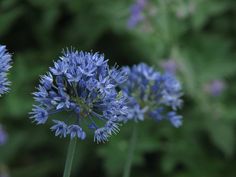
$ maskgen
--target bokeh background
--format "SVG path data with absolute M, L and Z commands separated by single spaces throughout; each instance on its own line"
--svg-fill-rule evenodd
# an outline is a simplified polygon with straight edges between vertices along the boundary
M 167 71 L 174 72 L 180 80 L 183 86 L 184 96 L 184 107 L 178 112 L 184 116 L 183 126 L 177 129 L 172 126 L 167 122 L 156 123 L 150 120 L 139 123 L 138 140 L 135 152 L 131 176 L 136 177 L 232 177 L 236 176 L 235 142 L 236 138 L 236 56 L 236 0 L 230 0 L 109 0 L 0 0 L 0 43 L 6 45 L 13 56 L 14 63 L 9 76 L 12 83 L 11 92 L 0 98 L 0 117 L 1 131 L 5 132 L 5 141 L 0 144 L 0 177 L 51 177 L 62 176 L 68 143 L 68 139 L 62 139 L 55 137 L 49 129 L 50 125 L 40 126 L 31 123 L 28 113 L 31 109 L 33 101 L 31 93 L 34 91 L 39 79 L 39 75 L 44 74 L 52 64 L 60 55 L 63 48 L 72 46 L 79 50 L 98 51 L 105 54 L 106 58 L 110 58 L 110 64 L 116 63 L 121 66 L 146 62 L 162 72 Z M 113 136 L 108 143 L 99 145 L 93 142 L 92 134 L 86 141 L 80 141 L 77 148 L 72 177 L 117 177 L 121 176 L 126 159 L 131 134 L 130 129 L 132 122 L 120 128 L 121 132 L 117 136 Z

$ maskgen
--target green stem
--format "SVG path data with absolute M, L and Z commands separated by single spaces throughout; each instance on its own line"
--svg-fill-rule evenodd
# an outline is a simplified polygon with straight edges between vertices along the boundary
M 168 14 L 166 0 L 159 0 L 159 5 L 161 10 L 162 26 L 163 27 L 162 32 L 163 32 L 164 42 L 168 45 L 169 45 L 171 41 L 169 40 L 171 40 L 170 35 L 171 35 L 169 25 Z
M 127 158 L 126 163 L 124 169 L 123 177 L 129 177 L 130 175 L 131 168 L 132 164 L 132 161 L 133 157 L 136 144 L 137 140 L 137 126 L 135 122 L 134 125 L 133 130 L 129 145 L 129 149 Z
M 70 143 L 68 149 L 66 161 L 64 172 L 63 177 L 70 177 L 72 166 L 74 156 L 76 147 L 76 138 L 74 138 L 70 140 Z

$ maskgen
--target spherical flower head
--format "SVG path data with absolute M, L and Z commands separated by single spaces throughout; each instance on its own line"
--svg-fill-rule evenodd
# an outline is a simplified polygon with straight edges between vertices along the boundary
M 6 46 L 0 45 L 0 96 L 9 91 L 9 88 L 10 82 L 7 77 L 8 72 L 11 67 L 12 56 L 7 51 Z
M 161 74 L 157 72 L 151 67 L 143 63 L 130 67 L 124 67 L 123 69 L 128 75 L 128 79 L 121 87 L 125 94 L 129 98 L 128 105 L 129 108 L 128 117 L 129 120 L 139 121 L 143 121 L 145 117 L 149 117 L 155 119 L 156 121 L 160 121 L 164 119 L 168 119 L 172 124 L 173 126 L 178 127 L 182 124 L 182 116 L 176 115 L 176 110 L 181 107 L 182 102 L 181 97 L 182 95 L 180 82 L 170 73 Z
M 8 136 L 7 132 L 5 130 L 1 124 L 0 125 L 0 146 L 5 144 L 7 142 Z
M 126 98 L 118 86 L 126 81 L 127 77 L 125 72 L 117 67 L 109 68 L 108 61 L 104 59 L 104 56 L 98 53 L 82 52 L 79 52 L 72 49 L 64 51 L 60 59 L 55 62 L 53 67 L 51 67 L 48 73 L 42 76 L 37 91 L 33 93 L 36 103 L 33 107 L 30 118 L 37 124 L 45 124 L 50 119 L 54 125 L 50 128 L 55 134 L 56 136 L 63 137 L 78 138 L 82 140 L 86 139 L 86 134 L 85 129 L 92 131 L 94 134 L 94 140 L 99 143 L 107 141 L 110 136 L 119 131 L 119 126 L 127 116 Z

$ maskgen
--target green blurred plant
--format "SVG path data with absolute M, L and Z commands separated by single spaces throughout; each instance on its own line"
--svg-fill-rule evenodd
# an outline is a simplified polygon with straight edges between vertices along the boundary
M 164 123 L 156 124 L 146 122 L 141 125 L 137 145 L 133 160 L 132 176 L 138 177 L 165 176 L 179 177 L 190 176 L 194 177 L 204 176 L 213 177 L 234 176 L 236 163 L 235 156 L 235 126 L 236 122 L 235 99 L 236 82 L 235 47 L 234 33 L 236 29 L 234 21 L 236 17 L 236 2 L 232 0 L 166 0 L 167 6 L 163 10 L 159 0 L 149 0 L 149 5 L 145 12 L 145 21 L 132 30 L 126 27 L 129 14 L 129 8 L 133 0 L 126 1 L 92 0 L 85 1 L 67 0 L 9 0 L 0 2 L 0 42 L 9 46 L 9 51 L 14 51 L 14 65 L 11 71 L 10 78 L 12 82 L 11 93 L 0 99 L 0 120 L 9 133 L 9 142 L 4 146 L 0 147 L 0 163 L 5 165 L 12 177 L 23 177 L 60 176 L 64 165 L 64 153 L 66 149 L 64 140 L 59 142 L 48 131 L 48 127 L 42 128 L 35 127 L 29 122 L 27 112 L 31 110 L 32 101 L 30 93 L 33 91 L 40 74 L 44 73 L 53 62 L 47 58 L 55 56 L 63 47 L 72 45 L 79 49 L 98 50 L 107 54 L 109 58 L 115 59 L 120 65 L 137 63 L 143 61 L 155 66 L 159 69 L 158 63 L 165 58 L 173 58 L 179 65 L 178 75 L 184 85 L 185 101 L 183 112 L 184 118 L 184 126 L 179 129 L 174 129 Z M 112 139 L 106 146 L 93 147 L 90 143 L 82 142 L 79 149 L 84 154 L 76 153 L 73 174 L 81 176 L 121 176 L 126 157 L 132 124 L 127 125 L 123 127 L 120 134 Z M 228 88 L 218 97 L 213 97 L 204 92 L 204 85 L 214 79 L 224 79 Z M 163 14 L 168 20 L 168 30 L 163 19 Z M 165 39 L 167 30 L 169 35 L 168 40 Z

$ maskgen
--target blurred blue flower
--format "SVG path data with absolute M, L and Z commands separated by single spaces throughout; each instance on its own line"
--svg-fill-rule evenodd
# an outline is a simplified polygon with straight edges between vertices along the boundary
M 5 172 L 0 172 L 0 177 L 9 177 L 9 174 Z
M 70 136 L 72 139 L 76 137 L 83 140 L 86 136 L 83 126 L 85 126 L 94 133 L 94 141 L 99 142 L 107 141 L 111 135 L 118 132 L 120 123 L 127 117 L 127 112 L 126 99 L 118 87 L 121 84 L 126 81 L 127 77 L 124 71 L 115 67 L 110 69 L 108 65 L 108 60 L 105 60 L 103 55 L 97 53 L 81 52 L 73 50 L 66 50 L 58 61 L 54 62 L 54 65 L 47 74 L 42 76 L 37 91 L 33 93 L 37 105 L 34 105 L 31 115 L 31 119 L 37 124 L 45 124 L 47 121 L 49 116 L 55 116 L 51 129 L 55 134 L 57 136 L 63 137 Z M 73 118 L 69 117 L 69 113 L 72 113 Z M 61 115 L 62 119 L 58 120 Z
M 9 91 L 9 87 L 10 83 L 7 77 L 7 73 L 11 67 L 11 64 L 10 66 L 12 59 L 11 60 L 12 55 L 7 52 L 6 46 L 0 45 L 0 96 L 8 91 Z
M 173 112 L 169 112 L 167 115 L 167 117 L 170 121 L 175 127 L 178 127 L 182 125 L 182 121 L 180 120 L 182 120 L 182 116 L 176 114 L 176 112 L 172 111 Z
M 3 145 L 7 142 L 8 136 L 7 132 L 5 131 L 1 124 L 0 125 L 0 145 Z
M 141 63 L 132 67 L 124 67 L 123 70 L 127 72 L 129 77 L 127 81 L 122 85 L 122 89 L 127 97 L 129 98 L 128 104 L 129 110 L 128 119 L 136 121 L 143 121 L 145 117 L 150 117 L 157 121 L 165 119 L 169 120 L 175 127 L 179 127 L 182 123 L 182 116 L 176 115 L 176 110 L 181 107 L 182 102 L 181 97 L 182 95 L 181 90 L 181 86 L 178 80 L 174 76 L 169 73 L 161 74 L 157 72 L 151 67 L 145 64 Z
M 0 166 L 0 177 L 10 177 L 10 176 L 7 170 L 7 169 L 5 169 L 6 167 L 2 165 L 2 166 Z M 1 165 L 1 164 L 0 164 Z
M 130 9 L 130 14 L 131 12 L 128 22 L 128 26 L 129 28 L 133 28 L 140 22 L 144 19 L 144 18 L 143 14 L 142 14 L 145 7 L 147 3 L 147 0 L 136 0 L 136 2 L 132 5 Z
M 225 90 L 226 86 L 225 82 L 223 80 L 217 79 L 218 80 L 214 80 L 210 82 L 205 85 L 205 90 L 208 94 L 213 96 L 216 97 L 222 94 L 223 91 Z
M 160 65 L 164 70 L 165 72 L 173 74 L 173 75 L 177 73 L 176 72 L 178 68 L 177 62 L 176 61 L 172 59 L 167 59 L 169 60 L 165 60 L 160 63 Z

